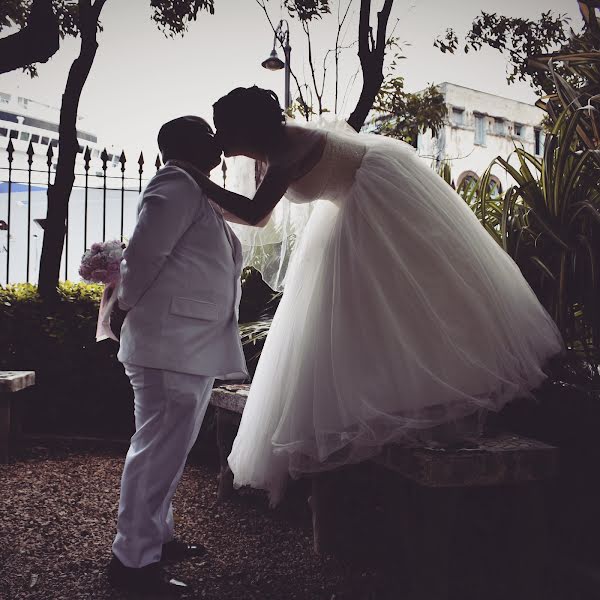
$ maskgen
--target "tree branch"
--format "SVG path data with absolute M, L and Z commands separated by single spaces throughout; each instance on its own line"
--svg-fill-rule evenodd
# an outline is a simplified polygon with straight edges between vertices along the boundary
M 369 23 L 371 4 L 371 0 L 361 0 L 361 8 L 359 26 L 359 49 L 358 54 L 363 75 L 363 85 L 359 99 L 355 108 L 347 121 L 356 131 L 360 130 L 371 109 L 384 80 L 383 71 L 387 37 L 386 32 L 392 6 L 394 0 L 385 0 L 382 10 L 378 12 L 378 27 L 375 41 L 373 37 L 372 30 Z
M 340 38 L 342 30 L 352 4 L 354 0 L 349 0 L 342 19 L 340 21 L 340 8 L 341 4 L 338 4 L 338 25 L 335 44 L 335 82 L 334 105 L 334 113 L 337 114 L 338 106 L 339 80 L 339 65 L 340 43 Z
M 59 152 L 55 180 L 48 190 L 48 200 L 47 219 L 40 264 L 39 292 L 46 300 L 55 297 L 64 242 L 69 201 L 74 182 L 75 161 L 79 148 L 76 125 L 80 97 L 94 61 L 98 46 L 97 40 L 98 20 L 106 0 L 98 0 L 92 5 L 90 0 L 79 0 L 79 27 L 81 35 L 80 53 L 71 65 L 62 99 L 59 126 Z
M 375 50 L 380 57 L 382 62 L 384 57 L 387 39 L 386 32 L 390 14 L 393 3 L 393 0 L 385 0 L 384 6 L 378 14 L 377 20 L 378 18 L 377 40 Z
M 361 61 L 361 66 L 363 61 L 364 60 L 368 60 L 370 53 L 369 45 L 370 15 L 371 4 L 370 0 L 361 0 L 361 4 L 359 24 L 359 36 L 358 34 L 359 44 L 358 55 Z
M 316 73 L 313 60 L 312 43 L 309 26 L 306 22 L 303 22 L 303 28 L 307 37 L 308 47 L 308 60 L 315 93 L 317 98 L 319 111 L 319 115 L 323 113 L 322 101 L 323 89 L 320 94 L 317 85 L 316 77 Z
M 0 40 L 0 74 L 40 62 L 46 62 L 59 50 L 59 22 L 52 5 L 52 0 L 33 0 L 27 25 L 18 32 Z

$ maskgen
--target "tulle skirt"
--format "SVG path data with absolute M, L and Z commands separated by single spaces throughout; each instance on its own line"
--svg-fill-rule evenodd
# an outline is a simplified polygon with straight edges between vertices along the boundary
M 373 136 L 350 189 L 334 200 L 318 200 L 289 265 L 284 293 L 262 352 L 229 462 L 237 486 L 248 485 L 267 490 L 273 505 L 281 499 L 287 479 L 369 459 L 387 443 L 418 444 L 439 434 L 445 438 L 478 433 L 488 411 L 499 411 L 509 400 L 526 395 L 545 379 L 544 363 L 563 349 L 561 335 L 512 260 L 487 233 L 461 198 L 405 144 Z

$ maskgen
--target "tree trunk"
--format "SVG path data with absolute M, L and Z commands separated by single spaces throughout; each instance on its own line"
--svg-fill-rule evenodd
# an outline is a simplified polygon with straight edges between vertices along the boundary
M 98 0 L 92 5 L 90 0 L 79 0 L 79 25 L 81 37 L 81 50 L 71 67 L 62 99 L 59 127 L 59 152 L 55 180 L 48 190 L 48 207 L 40 265 L 39 282 L 39 293 L 46 301 L 56 298 L 60 266 L 64 243 L 69 201 L 75 179 L 75 162 L 79 146 L 77 135 L 76 122 L 80 97 L 94 60 L 98 45 L 96 39 L 99 15 L 106 0 Z
M 27 25 L 18 32 L 0 40 L 0 74 L 4 73 L 39 62 L 45 62 L 59 50 L 59 22 L 52 5 L 52 0 L 33 0 Z
M 359 99 L 355 108 L 348 120 L 350 126 L 359 132 L 368 115 L 384 80 L 383 71 L 383 66 L 387 39 L 386 34 L 389 17 L 394 0 L 385 0 L 382 10 L 378 12 L 378 21 L 376 42 L 373 40 L 372 33 L 369 23 L 370 18 L 371 0 L 361 0 L 361 6 L 359 26 L 359 48 L 358 53 L 360 60 L 363 77 L 363 85 Z

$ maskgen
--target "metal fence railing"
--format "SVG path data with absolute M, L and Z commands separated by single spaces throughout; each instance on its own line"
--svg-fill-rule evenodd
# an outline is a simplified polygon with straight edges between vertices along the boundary
M 65 241 L 60 274 L 66 280 L 79 280 L 78 270 L 82 254 L 94 242 L 109 239 L 125 239 L 130 236 L 135 225 L 138 196 L 146 182 L 154 173 L 146 165 L 143 153 L 133 165 L 123 152 L 119 155 L 111 155 L 106 150 L 93 153 L 88 147 L 78 154 L 75 182 L 70 200 Z M 47 189 L 54 182 L 56 160 L 55 152 L 52 146 L 44 147 L 45 154 L 35 152 L 34 145 L 30 143 L 25 152 L 16 149 L 10 139 L 5 150 L 0 148 L 0 283 L 37 282 L 47 206 Z M 153 165 L 157 171 L 162 164 L 158 155 Z
M 78 271 L 82 255 L 94 242 L 115 239 L 127 240 L 133 231 L 137 218 L 137 207 L 139 195 L 147 182 L 163 165 L 159 154 L 149 169 L 142 152 L 135 162 L 127 159 L 124 150 L 119 154 L 80 147 L 75 170 L 75 180 L 70 199 L 60 273 L 63 280 L 79 281 Z M 9 139 L 6 149 L 0 146 L 0 284 L 37 282 L 48 198 L 48 188 L 54 181 L 57 157 L 53 145 L 23 144 L 18 140 Z M 226 184 L 227 166 L 222 162 L 222 185 Z

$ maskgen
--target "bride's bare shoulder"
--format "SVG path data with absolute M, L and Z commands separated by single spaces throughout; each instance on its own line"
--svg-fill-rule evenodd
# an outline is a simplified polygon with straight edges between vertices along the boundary
M 302 123 L 292 119 L 286 120 L 285 128 L 288 138 L 301 141 L 312 140 L 323 137 L 325 133 L 324 130 L 308 123 Z
M 285 142 L 280 150 L 269 162 L 269 169 L 275 173 L 283 173 L 289 180 L 293 181 L 303 176 L 317 164 L 323 154 L 327 137 L 325 132 L 312 127 L 288 122 L 285 127 Z
M 270 161 L 270 164 L 282 167 L 290 167 L 295 165 L 300 162 L 304 162 L 309 155 L 320 154 L 324 145 L 326 136 L 324 132 L 306 125 L 300 125 L 288 121 L 285 126 L 285 142 L 276 154 Z

